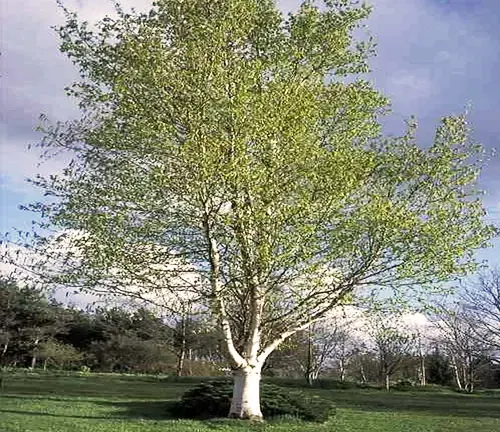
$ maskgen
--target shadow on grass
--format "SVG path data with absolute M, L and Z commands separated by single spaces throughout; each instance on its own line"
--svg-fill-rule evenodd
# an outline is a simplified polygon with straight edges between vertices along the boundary
M 0 418 L 2 413 L 19 414 L 23 415 L 47 417 L 57 417 L 87 419 L 136 419 L 159 420 L 170 420 L 179 419 L 178 416 L 173 416 L 171 412 L 176 400 L 152 401 L 108 401 L 92 398 L 76 399 L 69 397 L 51 397 L 20 395 L 2 395 L 0 398 Z M 34 399 L 41 399 L 58 402 L 65 402 L 72 401 L 76 404 L 79 402 L 91 403 L 98 406 L 109 408 L 109 411 L 104 415 L 99 416 L 87 415 L 64 414 L 25 410 L 9 409 L 5 409 L 1 408 L 1 399 L 9 399 L 31 401 Z
M 500 402 L 499 398 L 481 397 L 470 395 L 437 394 L 433 395 L 413 395 L 406 393 L 399 393 L 385 394 L 378 392 L 356 393 L 345 391 L 337 391 L 329 395 L 323 390 L 320 395 L 334 401 L 338 407 L 366 411 L 412 412 L 427 415 L 479 418 L 483 417 L 500 419 Z M 107 401 L 100 399 L 89 398 L 83 400 L 108 409 L 106 415 L 96 416 L 88 415 L 56 414 L 24 410 L 6 409 L 0 408 L 0 418 L 2 413 L 18 414 L 31 416 L 62 417 L 78 419 L 118 419 L 163 421 L 178 420 L 179 416 L 172 415 L 171 412 L 176 400 L 147 400 Z M 218 429 L 226 424 L 231 426 L 231 430 L 248 427 L 248 423 L 225 419 L 210 419 L 202 421 L 208 429 Z M 34 397 L 14 395 L 5 395 L 1 398 L 24 399 L 32 399 Z M 72 399 L 67 397 L 54 397 L 49 400 L 67 401 Z M 259 423 L 254 425 L 259 430 Z
M 418 412 L 422 414 L 445 416 L 460 416 L 474 418 L 488 417 L 493 418 L 500 418 L 500 398 L 491 396 L 461 394 L 455 393 L 430 393 L 392 392 L 388 393 L 383 391 L 326 391 L 322 390 L 316 393 L 335 402 L 337 407 L 355 409 L 366 411 L 395 411 Z
M 98 376 L 87 377 L 75 376 L 31 376 L 29 377 L 10 377 L 4 380 L 4 387 L 0 395 L 26 395 L 37 397 L 45 396 L 52 397 L 62 396 L 67 397 L 125 398 L 132 399 L 167 399 L 180 397 L 186 390 L 186 384 L 178 382 L 163 382 L 159 380 L 144 379 L 140 377 L 134 381 L 134 377 Z
M 137 419 L 160 420 L 170 420 L 179 419 L 179 417 L 171 414 L 172 408 L 176 402 L 175 400 L 155 401 L 101 401 L 103 400 L 94 402 L 98 405 L 108 407 L 114 410 L 110 414 L 111 417 L 125 419 Z
M 171 409 L 176 400 L 186 391 L 205 378 L 167 380 L 145 379 L 141 377 L 101 376 L 77 377 L 55 377 L 10 377 L 4 384 L 3 394 L 0 391 L 0 398 L 25 399 L 48 399 L 57 401 L 86 402 L 109 408 L 109 414 L 101 418 L 113 418 L 167 420 L 179 419 L 171 414 Z M 316 389 L 306 390 L 334 402 L 337 407 L 368 411 L 415 412 L 423 415 L 456 416 L 475 418 L 487 417 L 500 419 L 500 394 L 460 394 L 448 391 L 439 392 L 407 391 L 403 392 L 395 391 L 388 392 L 371 389 L 350 389 L 346 390 L 328 389 Z M 220 425 L 221 420 L 207 420 L 207 427 Z M 26 415 L 57 416 L 51 414 L 26 411 Z M 70 413 L 61 417 L 73 417 Z
M 367 394 L 350 394 L 345 391 L 336 391 L 335 398 L 321 392 L 322 396 L 334 401 L 339 408 L 346 408 L 365 411 L 373 411 L 412 412 L 427 415 L 478 418 L 500 418 L 500 400 L 496 398 L 482 397 L 477 397 L 473 395 L 455 395 L 451 394 L 423 395 L 395 394 L 385 395 L 378 392 L 371 392 Z M 162 420 L 179 419 L 179 417 L 171 414 L 171 410 L 176 401 L 171 400 L 167 401 L 130 401 L 116 402 L 96 401 L 97 404 L 118 408 L 112 415 L 121 418 Z M 207 425 L 220 426 L 221 422 L 229 421 L 222 419 L 204 420 Z M 231 425 L 236 424 L 231 420 Z
M 251 425 L 252 431 L 265 430 L 267 422 L 251 422 L 244 420 L 240 420 L 224 418 L 218 418 L 214 419 L 206 420 L 203 423 L 205 428 L 209 430 L 215 430 L 219 431 L 224 428 L 223 430 L 229 430 L 226 428 L 231 428 L 230 430 L 240 430 L 249 431 L 249 425 Z
M 63 414 L 58 414 L 33 411 L 19 410 L 1 409 L 0 407 L 0 413 L 15 414 L 26 416 L 52 417 L 82 419 L 98 419 L 102 420 L 104 419 L 108 419 L 111 417 L 101 416 L 95 416 Z

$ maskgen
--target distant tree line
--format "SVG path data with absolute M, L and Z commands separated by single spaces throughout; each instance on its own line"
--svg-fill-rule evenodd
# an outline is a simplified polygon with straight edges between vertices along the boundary
M 378 384 L 386 388 L 419 386 L 431 384 L 454 387 L 460 390 L 471 392 L 476 388 L 500 388 L 500 364 L 497 352 L 471 339 L 468 346 L 458 346 L 448 334 L 427 338 L 409 331 L 387 326 L 386 328 L 377 328 L 361 338 L 345 329 L 330 332 L 326 338 L 324 329 L 300 332 L 286 345 L 271 356 L 266 365 L 267 374 L 277 376 L 304 377 L 312 386 L 318 378 L 330 378 L 344 382 L 351 381 L 366 384 Z
M 0 283 L 0 362 L 1 366 L 53 369 L 89 370 L 107 372 L 152 373 L 207 376 L 228 373 L 223 337 L 215 324 L 202 315 L 184 315 L 163 317 L 144 307 L 133 309 L 129 307 L 96 308 L 84 310 L 68 306 L 49 298 L 41 291 L 31 287 L 21 286 L 11 279 L 1 278 Z M 269 357 L 263 373 L 269 376 L 304 378 L 311 386 L 319 377 L 364 383 L 377 383 L 386 387 L 434 384 L 457 387 L 462 390 L 473 391 L 475 387 L 500 388 L 500 364 L 495 339 L 489 340 L 477 332 L 482 328 L 474 321 L 478 315 L 469 303 L 464 303 L 448 314 L 434 317 L 433 327 L 439 330 L 438 336 L 424 335 L 373 313 L 368 316 L 366 330 L 362 335 L 353 330 L 352 320 L 345 318 L 333 318 L 294 335 Z
M 209 375 L 219 372 L 224 363 L 220 335 L 211 325 L 198 316 L 161 318 L 146 308 L 131 309 L 126 307 L 98 307 L 93 310 L 84 310 L 66 306 L 46 296 L 42 291 L 28 287 L 21 287 L 12 280 L 0 278 L 0 361 L 3 366 L 58 368 L 89 368 L 97 371 L 151 373 L 167 373 Z

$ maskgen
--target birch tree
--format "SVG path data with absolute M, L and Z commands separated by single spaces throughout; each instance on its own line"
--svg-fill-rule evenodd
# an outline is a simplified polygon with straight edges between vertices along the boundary
M 387 391 L 389 391 L 392 377 L 399 369 L 404 359 L 414 353 L 416 346 L 416 334 L 405 327 L 398 316 L 389 314 L 381 315 L 381 312 L 369 313 L 367 333 L 371 336 L 378 358 L 380 375 Z
M 341 345 L 345 338 L 345 330 L 341 327 L 342 325 L 337 317 L 329 317 L 321 322 L 310 325 L 308 329 L 300 334 L 292 348 L 294 352 L 294 358 L 303 374 L 308 384 L 312 386 L 314 382 L 328 365 L 331 364 L 337 353 L 342 349 Z
M 458 304 L 447 308 L 443 308 L 442 312 L 436 319 L 435 324 L 440 332 L 440 340 L 445 352 L 450 360 L 451 369 L 453 369 L 455 381 L 458 389 L 473 392 L 477 377 L 478 369 L 484 364 L 484 360 L 490 357 L 492 352 L 492 347 L 487 339 L 479 339 L 477 336 L 477 329 L 481 324 L 475 320 L 469 309 L 462 304 Z
M 492 268 L 480 274 L 475 282 L 465 284 L 462 299 L 465 308 L 469 314 L 474 320 L 474 329 L 476 333 L 476 338 L 482 341 L 487 341 L 495 350 L 500 350 L 500 268 Z
M 371 8 L 345 0 L 303 3 L 298 11 L 284 18 L 272 0 L 157 0 L 148 14 L 126 13 L 117 4 L 116 14 L 91 25 L 65 9 L 67 23 L 57 30 L 62 40 L 61 49 L 79 68 L 82 79 L 66 90 L 79 101 L 83 116 L 75 121 L 62 124 L 43 123 L 43 147 L 49 152 L 68 151 L 72 160 L 63 174 L 33 181 L 53 199 L 29 207 L 41 213 L 46 227 L 71 229 L 83 234 L 72 239 L 73 256 L 66 256 L 64 273 L 51 281 L 86 289 L 100 289 L 139 296 L 152 292 L 192 292 L 218 319 L 234 375 L 234 393 L 229 416 L 241 418 L 260 418 L 259 385 L 262 366 L 271 352 L 288 337 L 319 320 L 350 295 L 362 290 L 388 288 L 407 295 L 473 269 L 472 250 L 485 246 L 494 231 L 481 220 L 484 213 L 475 184 L 481 163 L 481 148 L 470 141 L 465 116 L 443 118 L 432 143 L 420 148 L 415 141 L 416 122 L 410 120 L 404 137 L 380 137 L 379 117 L 388 109 L 388 101 L 359 75 L 369 72 L 368 61 L 374 50 L 370 39 L 355 41 L 352 34 L 369 14 Z M 197 278 L 183 277 L 196 271 Z M 128 288 L 140 285 L 140 292 Z

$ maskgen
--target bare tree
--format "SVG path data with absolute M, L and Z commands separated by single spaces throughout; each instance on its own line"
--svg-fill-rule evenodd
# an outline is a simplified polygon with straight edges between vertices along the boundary
M 473 329 L 478 339 L 487 341 L 496 350 L 500 350 L 500 268 L 494 268 L 480 274 L 475 283 L 465 284 L 462 299 L 469 315 L 473 317 L 475 324 Z
M 475 317 L 465 305 L 458 304 L 453 307 L 448 309 L 443 309 L 443 311 L 435 323 L 440 332 L 440 338 L 443 350 L 449 358 L 451 366 L 454 372 L 455 381 L 458 388 L 473 393 L 478 369 L 481 365 L 483 359 L 489 357 L 491 351 L 491 347 L 488 341 L 478 338 L 477 328 L 482 321 L 477 321 Z
M 421 386 L 425 386 L 427 383 L 426 360 L 426 353 L 425 340 L 421 332 L 417 332 L 416 335 L 417 353 L 419 361 L 418 371 L 419 381 Z
M 355 355 L 359 353 L 361 341 L 351 332 L 349 326 L 353 322 L 347 322 L 342 324 L 336 335 L 337 342 L 336 347 L 332 354 L 332 359 L 338 367 L 339 377 L 342 382 L 346 380 L 347 369 Z M 360 363 L 360 370 L 361 380 L 363 375 L 362 370 L 362 366 Z
M 369 326 L 368 332 L 372 338 L 376 350 L 379 358 L 380 375 L 384 382 L 386 390 L 390 390 L 390 384 L 391 378 L 400 366 L 403 360 L 415 350 L 416 344 L 416 337 L 399 322 L 396 316 L 383 316 L 377 313 L 370 315 L 368 324 Z
M 345 363 L 348 357 L 348 352 L 347 343 L 349 336 L 346 327 L 348 322 L 338 317 L 334 317 L 324 321 L 314 324 L 307 330 L 308 338 L 308 348 L 305 364 L 300 365 L 305 374 L 306 379 L 310 386 L 325 367 L 334 360 L 338 361 L 342 380 L 345 380 Z

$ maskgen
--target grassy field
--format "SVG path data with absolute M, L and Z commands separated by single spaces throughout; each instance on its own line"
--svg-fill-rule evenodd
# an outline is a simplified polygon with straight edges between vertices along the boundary
M 387 392 L 372 389 L 334 390 L 311 390 L 324 397 L 332 400 L 338 408 L 336 415 L 325 425 L 277 421 L 254 425 L 222 419 L 209 421 L 192 421 L 167 418 L 167 406 L 194 384 L 193 380 L 175 381 L 146 376 L 94 375 L 84 376 L 33 375 L 25 374 L 5 376 L 3 388 L 0 392 L 0 432 L 157 432 L 162 431 L 195 432 L 228 431 L 310 432 L 317 431 L 355 432 L 367 431 L 372 432 L 496 432 L 500 431 L 500 393 L 465 395 L 449 391 Z

